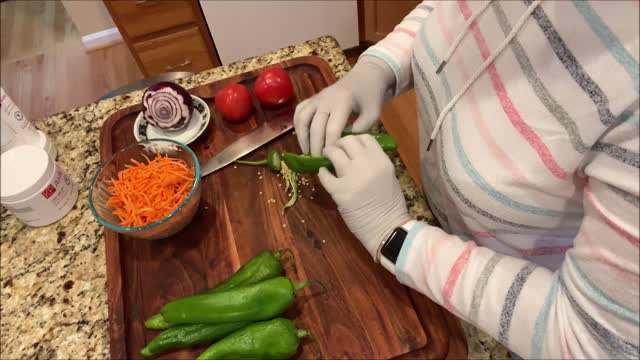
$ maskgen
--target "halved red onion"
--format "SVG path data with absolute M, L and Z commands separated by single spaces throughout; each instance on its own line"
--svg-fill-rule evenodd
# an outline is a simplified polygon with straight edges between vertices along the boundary
M 161 82 L 148 87 L 143 96 L 142 102 L 143 106 L 143 115 L 146 121 L 151 125 L 161 129 L 170 130 L 179 130 L 185 127 L 191 118 L 194 108 L 192 99 L 189 93 L 182 87 L 172 82 Z

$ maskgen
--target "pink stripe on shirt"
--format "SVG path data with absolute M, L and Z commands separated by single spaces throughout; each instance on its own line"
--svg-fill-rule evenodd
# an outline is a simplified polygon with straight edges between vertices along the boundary
M 457 282 L 470 258 L 471 253 L 476 246 L 474 242 L 470 241 L 462 252 L 456 260 L 450 271 L 446 281 L 442 290 L 444 306 L 449 310 L 453 310 L 450 301 L 454 289 Z
M 468 102 L 470 106 L 471 118 L 481 134 L 480 138 L 483 140 L 493 155 L 502 166 L 507 169 L 517 184 L 529 185 L 535 188 L 535 185 L 528 181 L 525 176 L 520 170 L 515 163 L 497 143 L 486 125 L 485 118 L 481 112 L 474 93 L 470 87 L 465 98 Z M 435 13 L 442 32 L 447 42 L 451 44 L 453 40 L 444 21 L 442 11 L 435 12 Z M 465 83 L 470 77 L 466 70 L 463 59 L 457 56 L 452 58 L 454 64 L 458 65 L 462 73 Z
M 394 30 L 394 32 L 398 31 L 396 32 L 404 33 L 410 36 L 410 37 L 415 38 L 416 34 L 416 32 L 403 27 L 397 26 Z
M 561 166 L 555 161 L 546 145 L 540 138 L 526 123 L 521 117 L 511 100 L 497 71 L 494 62 L 488 68 L 488 72 L 494 89 L 505 113 L 509 118 L 511 122 L 518 131 L 533 148 L 538 154 L 540 158 L 553 175 L 563 180 L 571 180 L 572 174 L 561 168 Z M 486 42 L 475 20 L 471 25 L 471 30 L 479 48 L 483 59 L 486 60 L 490 55 Z M 466 0 L 459 0 L 458 3 L 460 10 L 466 21 L 471 15 L 471 13 Z

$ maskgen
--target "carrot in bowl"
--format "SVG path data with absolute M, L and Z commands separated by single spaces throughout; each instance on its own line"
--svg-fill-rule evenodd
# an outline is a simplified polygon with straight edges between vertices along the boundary
M 110 180 L 109 190 L 111 195 L 106 205 L 114 209 L 113 214 L 120 218 L 120 226 L 135 227 L 144 226 L 164 218 L 177 208 L 187 197 L 191 189 L 194 179 L 194 171 L 188 167 L 183 160 L 163 156 L 159 152 L 154 160 L 147 159 L 147 164 L 132 159 L 130 164 L 125 165 L 125 169 L 118 172 L 117 178 Z

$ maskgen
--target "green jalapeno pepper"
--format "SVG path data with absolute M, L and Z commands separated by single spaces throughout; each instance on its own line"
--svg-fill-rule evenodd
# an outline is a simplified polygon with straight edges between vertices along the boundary
M 397 147 L 398 147 L 397 143 L 393 137 L 386 133 L 370 133 L 371 137 L 372 135 L 380 145 L 384 151 L 393 152 L 397 151 Z M 358 133 L 344 132 L 343 131 L 342 136 L 355 135 L 359 135 Z
M 178 348 L 182 348 L 209 343 L 220 339 L 250 324 L 250 322 L 233 322 L 235 323 L 211 324 L 192 324 L 175 326 L 169 329 L 164 331 L 153 339 L 146 347 L 141 350 L 141 355 L 148 357 L 152 356 L 164 351 Z
M 317 173 L 322 166 L 330 169 L 334 167 L 326 157 L 317 157 L 295 154 L 286 152 L 282 154 L 282 161 L 286 164 L 288 168 L 297 173 Z M 380 144 L 384 151 L 388 151 L 392 152 L 397 151 L 397 143 L 389 134 L 371 134 L 377 141 Z M 342 133 L 345 135 L 350 135 L 347 133 Z
M 256 284 L 241 286 L 224 291 L 207 294 L 196 295 L 179 299 L 164 305 L 161 311 L 162 316 L 167 322 L 181 324 L 207 323 L 211 324 L 244 321 L 256 321 L 269 319 L 282 313 L 294 301 L 296 292 L 308 284 L 307 282 L 293 283 L 286 277 L 279 276 Z
M 226 290 L 244 285 L 254 284 L 280 275 L 283 270 L 281 259 L 285 253 L 289 253 L 294 256 L 290 249 L 284 249 L 272 253 L 267 250 L 257 255 L 242 266 L 229 278 L 215 287 L 205 291 L 205 293 L 213 293 Z
M 264 160 L 254 161 L 243 161 L 239 160 L 235 163 L 246 165 L 251 165 L 255 166 L 260 165 L 267 165 L 271 170 L 276 172 L 281 170 L 281 161 L 280 154 L 275 150 L 270 150 L 267 155 L 267 156 Z
M 286 152 L 282 154 L 282 161 L 286 164 L 288 168 L 294 172 L 299 173 L 317 173 L 321 167 L 325 167 L 332 170 L 333 166 L 332 164 L 326 157 L 315 157 L 307 155 L 303 155 Z
M 284 161 L 288 168 L 297 173 L 317 173 L 321 167 L 332 168 L 331 162 L 327 159 L 323 157 L 316 157 L 285 152 L 281 154 L 274 150 L 270 150 L 266 159 L 258 161 L 235 161 L 239 164 L 250 165 L 266 165 L 272 170 L 277 171 L 281 171 L 281 162 Z M 391 152 L 397 151 L 397 142 L 389 135 L 385 133 L 373 133 L 369 135 L 372 135 L 380 145 L 384 151 Z M 347 132 L 343 132 L 342 136 L 357 135 Z
M 282 318 L 276 318 L 271 320 L 262 322 L 255 323 L 235 332 L 211 346 L 196 359 L 201 360 L 230 359 L 287 359 L 295 355 L 298 350 L 300 339 L 310 335 L 306 330 L 296 329 L 295 325 L 290 320 Z
M 230 277 L 226 280 L 214 287 L 205 291 L 204 293 L 212 293 L 227 290 L 235 287 L 257 283 L 267 279 L 273 278 L 281 274 L 283 270 L 281 262 L 281 257 L 287 252 L 291 253 L 291 249 L 286 249 L 274 252 L 265 251 L 257 255 L 242 266 Z M 160 314 L 156 314 L 145 321 L 145 327 L 158 330 L 169 328 L 172 324 L 168 323 Z

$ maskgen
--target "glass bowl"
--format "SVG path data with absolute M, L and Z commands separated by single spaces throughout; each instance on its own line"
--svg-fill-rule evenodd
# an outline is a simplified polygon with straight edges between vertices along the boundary
M 91 183 L 88 196 L 90 210 L 99 223 L 109 229 L 135 238 L 153 240 L 168 237 L 183 229 L 192 220 L 198 209 L 201 196 L 200 164 L 194 152 L 184 144 L 168 139 L 149 139 L 129 146 L 116 153 L 101 167 Z M 194 169 L 194 180 L 187 198 L 174 210 L 164 218 L 147 225 L 138 227 L 131 227 L 121 226 L 119 218 L 112 213 L 114 209 L 106 205 L 111 195 L 108 189 L 109 185 L 108 181 L 117 177 L 118 172 L 133 160 L 146 163 L 145 155 L 150 161 L 156 158 L 156 152 L 174 158 L 181 159 L 190 167 Z

